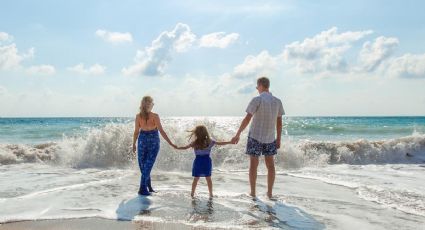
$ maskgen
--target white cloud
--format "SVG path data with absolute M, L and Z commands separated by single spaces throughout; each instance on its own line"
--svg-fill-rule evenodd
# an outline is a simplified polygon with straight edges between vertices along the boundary
M 376 72 L 380 75 L 387 75 L 408 78 L 425 78 L 425 54 L 407 54 L 394 58 L 391 57 L 399 44 L 399 40 L 394 37 L 387 37 L 381 36 L 372 41 L 365 42 L 361 48 L 352 51 L 358 52 L 357 60 L 349 55 L 348 50 L 352 48 L 353 44 L 373 32 L 371 30 L 355 31 L 350 31 L 339 33 L 335 26 L 310 38 L 288 44 L 281 54 L 274 56 L 270 55 L 267 51 L 263 51 L 256 56 L 252 55 L 247 56 L 242 64 L 235 66 L 230 76 L 236 79 L 250 78 L 254 78 L 262 75 L 271 76 L 276 72 L 287 64 L 289 68 L 294 67 L 297 72 L 303 74 L 307 73 L 312 74 L 318 79 L 334 75 L 345 76 L 370 76 L 371 72 Z M 249 85 L 244 85 L 236 90 L 240 93 L 249 93 Z
M 279 67 L 280 56 L 273 56 L 269 54 L 267 50 L 263 50 L 257 55 L 248 55 L 241 64 L 234 66 L 232 73 L 226 73 L 218 77 L 215 84 L 210 84 L 210 93 L 216 95 L 225 95 L 229 97 L 238 97 L 245 96 L 248 94 L 252 94 L 256 92 L 255 87 L 256 80 L 258 77 L 265 76 L 271 78 L 280 70 Z
M 272 56 L 266 51 L 263 51 L 256 56 L 250 55 L 246 57 L 243 63 L 236 66 L 233 70 L 232 76 L 238 78 L 256 78 L 260 76 L 260 75 L 264 75 L 268 76 L 275 71 L 277 67 L 277 63 L 276 58 Z
M 392 76 L 408 78 L 425 78 L 425 54 L 421 54 L 417 55 L 413 54 L 406 54 L 404 55 L 390 60 L 388 68 L 388 73 Z
M 338 33 L 337 28 L 334 27 L 311 38 L 306 38 L 303 42 L 297 41 L 285 46 L 282 56 L 287 63 L 294 64 L 297 70 L 301 73 L 311 73 L 320 75 L 331 72 L 333 73 L 358 74 L 369 74 L 379 69 L 379 73 L 393 76 L 411 78 L 421 78 L 425 77 L 425 54 L 415 55 L 411 54 L 407 54 L 394 58 L 390 59 L 399 44 L 399 40 L 394 37 L 387 37 L 381 36 L 372 41 L 365 42 L 359 52 L 357 62 L 353 60 L 348 60 L 347 50 L 350 49 L 353 43 L 372 33 L 372 30 L 356 31 L 351 31 Z
M 28 58 L 32 58 L 34 55 L 34 49 L 32 48 L 27 51 L 27 53 L 21 54 L 18 53 L 18 50 L 15 43 L 11 43 L 13 44 L 2 46 L 0 46 L 0 70 L 6 70 L 18 68 L 23 60 Z
M 238 88 L 237 92 L 241 94 L 249 94 L 255 91 L 256 85 L 252 82 L 245 84 Z
M 50 65 L 40 65 L 36 66 L 32 66 L 27 69 L 27 72 L 30 74 L 34 74 L 34 75 L 38 74 L 45 75 L 52 75 L 56 73 L 56 70 L 54 66 Z
M 4 41 L 6 42 L 11 41 L 13 40 L 13 36 L 12 36 L 9 34 L 5 32 L 0 32 L 0 42 L 4 42 Z
M 82 75 L 101 75 L 105 73 L 106 67 L 96 63 L 95 65 L 89 66 L 86 68 L 83 63 L 80 63 L 76 65 L 68 68 L 68 70 Z
M 0 46 L 0 70 L 8 70 L 22 68 L 21 62 L 26 59 L 32 58 L 34 57 L 35 49 L 31 48 L 25 53 L 19 53 L 15 43 L 11 43 L 11 44 Z M 25 71 L 29 74 L 51 75 L 56 73 L 55 67 L 51 65 L 38 65 L 36 66 L 31 66 Z M 12 41 L 14 37 L 4 32 L 0 32 L 0 41 Z
M 374 32 L 370 30 L 360 31 L 350 31 L 339 33 L 337 28 L 333 27 L 314 36 L 314 37 L 305 39 L 301 42 L 297 41 L 290 44 L 286 45 L 282 55 L 286 62 L 295 64 L 298 71 L 302 73 L 310 73 L 330 71 L 333 72 L 343 72 L 347 70 L 347 63 L 344 57 L 344 55 L 353 43 Z
M 117 43 L 132 42 L 133 40 L 131 33 L 127 32 L 123 33 L 119 32 L 113 32 L 100 29 L 99 29 L 95 32 L 96 36 L 97 36 L 101 38 L 105 41 L 113 43 Z
M 162 44 L 169 42 L 175 41 L 173 46 L 175 51 L 178 52 L 184 52 L 188 50 L 196 40 L 196 36 L 193 32 L 192 34 L 190 27 L 188 25 L 179 23 L 176 26 L 172 32 L 163 32 L 160 36 L 160 38 L 163 34 L 162 39 L 157 39 L 157 45 Z
M 235 33 L 227 34 L 223 32 L 215 32 L 217 33 L 206 34 L 208 35 L 203 35 L 200 40 L 200 47 L 212 47 L 225 48 L 236 41 L 239 37 L 239 34 Z
M 172 31 L 164 31 L 152 42 L 151 46 L 147 47 L 143 50 L 138 50 L 136 56 L 134 60 L 135 64 L 122 69 L 122 73 L 126 75 L 142 75 L 151 76 L 162 75 L 167 64 L 171 59 L 171 54 L 174 52 L 184 52 L 188 50 L 196 40 L 196 35 L 192 33 L 189 26 L 185 24 L 178 23 Z
M 398 39 L 393 37 L 385 37 L 381 36 L 376 38 L 374 43 L 368 41 L 364 43 L 363 47 L 359 55 L 359 60 L 362 65 L 362 69 L 369 72 L 374 70 L 386 59 L 392 55 L 395 49 L 399 43 Z
M 0 46 L 0 70 L 6 70 L 17 69 L 22 68 L 21 62 L 26 59 L 32 58 L 34 57 L 35 49 L 31 48 L 25 53 L 19 53 L 17 47 L 15 43 L 11 43 L 11 44 Z M 51 75 L 56 73 L 55 67 L 51 65 L 34 65 L 26 69 L 27 74 L 32 74 Z M 8 34 L 4 32 L 0 32 L 0 42 L 5 41 L 12 41 L 14 37 Z
M 0 85 L 0 95 L 2 96 L 7 94 L 8 93 L 7 89 L 3 86 Z

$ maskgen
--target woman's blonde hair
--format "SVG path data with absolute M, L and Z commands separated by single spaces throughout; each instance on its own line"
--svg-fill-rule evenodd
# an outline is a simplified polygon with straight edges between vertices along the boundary
M 140 113 L 141 118 L 143 118 L 147 121 L 149 118 L 149 114 L 151 111 L 153 102 L 153 98 L 150 96 L 144 96 L 142 99 L 140 109 Z
M 204 149 L 208 147 L 210 145 L 211 141 L 209 134 L 206 127 L 202 125 L 198 125 L 200 126 L 195 126 L 197 127 L 193 130 L 189 132 L 191 132 L 189 139 L 189 140 L 193 138 L 191 137 L 195 137 L 195 139 L 191 144 L 193 148 L 198 149 Z

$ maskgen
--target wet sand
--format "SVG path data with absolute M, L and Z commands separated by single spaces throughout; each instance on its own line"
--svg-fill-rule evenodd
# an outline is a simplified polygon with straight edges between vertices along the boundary
M 63 230 L 97 230 L 102 229 L 104 230 L 109 229 L 132 230 L 152 229 L 165 230 L 173 229 L 177 230 L 200 229 L 211 229 L 213 228 L 201 227 L 197 227 L 189 226 L 184 224 L 176 223 L 168 223 L 145 221 L 124 221 L 112 220 L 100 218 L 81 218 L 77 219 L 50 220 L 28 221 L 24 221 L 1 224 L 0 227 L 1 230 L 44 230 L 48 229 Z

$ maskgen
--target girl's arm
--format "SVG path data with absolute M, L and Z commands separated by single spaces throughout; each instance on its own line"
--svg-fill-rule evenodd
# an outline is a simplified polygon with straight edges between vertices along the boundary
M 230 141 L 216 141 L 215 144 L 218 145 L 223 145 L 232 144 L 232 142 Z
M 139 127 L 140 129 L 139 125 L 140 125 L 139 121 L 139 117 L 140 116 L 136 115 L 135 122 L 135 129 L 133 135 L 133 142 L 132 149 L 134 154 L 136 151 L 136 141 L 138 137 L 139 131 Z
M 154 118 L 155 120 L 155 122 L 159 131 L 161 135 L 167 142 L 169 144 L 173 147 L 176 148 L 177 146 L 172 143 L 167 135 L 163 129 L 162 125 L 160 121 L 159 115 L 155 114 Z

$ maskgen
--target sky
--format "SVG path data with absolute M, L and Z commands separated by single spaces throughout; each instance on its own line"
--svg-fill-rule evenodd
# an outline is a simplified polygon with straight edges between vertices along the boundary
M 201 0 L 109 1 L 3 0 L 0 5 L 0 117 L 135 116 L 143 95 L 151 95 L 155 102 L 154 111 L 164 116 L 243 116 L 248 103 L 257 93 L 255 89 L 256 78 L 267 75 L 271 81 L 270 91 L 282 100 L 287 116 L 370 116 L 425 115 L 425 2 L 421 1 L 335 1 L 222 0 L 210 1 Z

